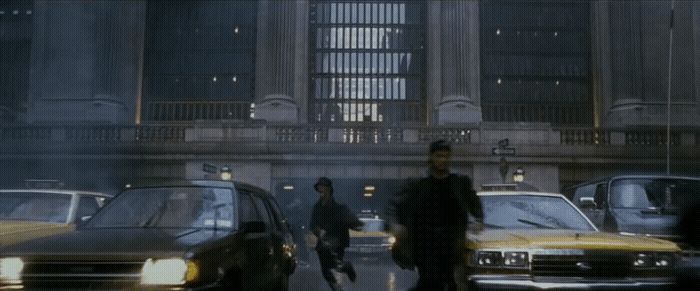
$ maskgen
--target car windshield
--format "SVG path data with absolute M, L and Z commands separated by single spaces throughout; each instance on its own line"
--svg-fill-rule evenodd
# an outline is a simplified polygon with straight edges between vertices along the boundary
M 0 194 L 0 219 L 5 220 L 17 220 L 34 221 L 58 223 L 66 223 L 69 215 L 71 200 L 71 195 L 45 192 L 4 192 Z
M 695 198 L 700 196 L 700 181 L 688 179 L 679 179 L 663 178 L 653 179 L 647 178 L 641 179 L 628 179 L 616 180 L 611 183 L 610 196 L 610 202 L 613 208 L 647 209 L 650 208 L 678 208 L 690 202 Z
M 219 228 L 233 228 L 234 212 L 233 196 L 231 189 L 195 187 L 168 187 L 166 188 L 149 188 L 128 190 L 119 195 L 100 211 L 83 227 L 88 228 Z
M 484 208 L 484 222 L 487 228 L 498 229 L 561 229 L 584 230 L 595 230 L 590 224 L 572 205 L 562 198 L 556 197 L 519 195 L 502 195 L 500 196 L 481 196 L 481 200 Z
M 362 231 L 367 232 L 377 232 L 384 231 L 385 227 L 385 223 L 384 220 L 378 219 L 360 219 L 364 224 Z

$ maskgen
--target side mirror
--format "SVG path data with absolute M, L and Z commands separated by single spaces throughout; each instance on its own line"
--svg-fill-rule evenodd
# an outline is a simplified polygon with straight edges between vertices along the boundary
M 251 233 L 262 233 L 266 232 L 266 226 L 264 222 L 260 221 L 251 221 L 249 222 L 244 222 L 241 226 L 241 231 L 246 234 Z
M 579 200 L 579 207 L 582 209 L 596 209 L 599 207 L 598 206 L 593 197 L 581 197 Z
M 76 225 L 80 226 L 83 225 L 89 221 L 92 217 L 93 216 L 81 216 L 77 222 L 76 220 Z

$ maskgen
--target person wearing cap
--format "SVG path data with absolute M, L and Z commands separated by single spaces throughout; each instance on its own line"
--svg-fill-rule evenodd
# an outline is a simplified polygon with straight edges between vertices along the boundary
M 429 176 L 416 180 L 409 180 L 396 195 L 390 200 L 386 210 L 388 220 L 389 230 L 397 239 L 392 248 L 392 258 L 403 269 L 418 269 L 419 279 L 414 290 L 456 290 L 454 271 L 462 256 L 461 251 L 463 246 L 470 214 L 476 221 L 473 227 L 477 231 L 482 229 L 483 215 L 482 206 L 469 177 L 451 173 L 449 167 L 451 155 L 451 145 L 445 141 L 439 140 L 430 144 Z
M 363 224 L 349 209 L 347 206 L 337 203 L 333 197 L 334 190 L 331 180 L 322 176 L 314 186 L 315 190 L 319 193 L 320 197 L 313 207 L 310 225 L 310 229 L 317 238 L 317 243 L 315 248 L 318 254 L 323 276 L 330 286 L 332 290 L 340 290 L 341 288 L 332 271 L 336 270 L 347 274 L 351 281 L 355 282 L 356 276 L 355 271 L 352 265 L 348 262 L 343 262 L 344 251 L 349 245 L 349 229 L 359 230 Z

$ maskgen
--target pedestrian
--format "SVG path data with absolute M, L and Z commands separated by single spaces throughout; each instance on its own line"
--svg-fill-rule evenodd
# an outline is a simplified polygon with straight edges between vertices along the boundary
M 483 213 L 481 203 L 473 188 L 470 177 L 457 175 L 450 172 L 449 166 L 451 155 L 451 145 L 445 141 L 441 140 L 430 144 L 429 176 L 416 180 L 409 180 L 389 202 L 387 209 L 390 230 L 397 240 L 392 249 L 392 255 L 396 264 L 405 269 L 417 268 L 419 275 L 419 280 L 414 290 L 457 290 L 454 274 L 455 268 L 461 261 L 467 227 L 470 213 L 476 220 L 473 227 L 477 231 L 483 228 Z
M 331 180 L 325 177 L 321 177 L 315 185 L 314 188 L 320 195 L 319 199 L 313 207 L 310 225 L 310 229 L 317 238 L 317 243 L 315 248 L 318 254 L 323 276 L 330 286 L 332 290 L 340 290 L 342 289 L 335 277 L 333 271 L 341 272 L 347 274 L 351 281 L 354 282 L 356 278 L 356 273 L 351 263 L 343 261 L 345 249 L 349 246 L 349 229 L 359 230 L 364 224 L 351 212 L 347 206 L 337 203 L 333 196 L 334 189 Z

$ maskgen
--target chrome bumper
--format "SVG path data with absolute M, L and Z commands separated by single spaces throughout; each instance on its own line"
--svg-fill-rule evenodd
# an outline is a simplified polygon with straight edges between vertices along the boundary
M 675 282 L 670 278 L 661 279 L 657 281 L 647 280 L 642 281 L 628 280 L 604 281 L 568 280 L 534 280 L 524 277 L 520 277 L 516 278 L 504 276 L 471 276 L 468 278 L 469 290 L 568 290 L 668 290 L 669 287 L 673 286 Z

